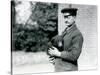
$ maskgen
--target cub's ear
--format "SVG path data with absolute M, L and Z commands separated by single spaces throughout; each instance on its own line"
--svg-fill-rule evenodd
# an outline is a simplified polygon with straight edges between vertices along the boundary
M 52 43 L 50 42 L 48 42 L 48 46 L 49 48 L 52 47 Z
M 62 36 L 56 36 L 55 41 L 62 41 L 63 37 L 62 39 Z

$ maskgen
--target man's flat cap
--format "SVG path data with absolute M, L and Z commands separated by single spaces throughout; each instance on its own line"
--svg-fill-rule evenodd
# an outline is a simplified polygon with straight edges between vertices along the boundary
M 76 8 L 65 8 L 61 10 L 61 13 L 70 13 L 72 15 L 76 15 L 78 9 Z

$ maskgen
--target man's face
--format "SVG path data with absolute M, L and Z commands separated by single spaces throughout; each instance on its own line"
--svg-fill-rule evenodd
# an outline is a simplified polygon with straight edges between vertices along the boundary
M 75 16 L 70 15 L 70 13 L 63 13 L 65 23 L 66 27 L 67 27 L 74 23 L 75 21 Z

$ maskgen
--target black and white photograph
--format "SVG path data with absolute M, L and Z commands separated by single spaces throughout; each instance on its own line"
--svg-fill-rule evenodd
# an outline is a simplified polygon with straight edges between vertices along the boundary
M 98 10 L 96 5 L 75 4 L 69 3 L 61 3 L 47 2 L 29 1 L 17 0 L 13 0 L 10 2 L 11 6 L 11 72 L 13 75 L 24 74 L 44 73 L 62 72 L 77 71 L 92 70 L 96 70 L 98 65 L 98 45 L 97 18 L 97 10 Z

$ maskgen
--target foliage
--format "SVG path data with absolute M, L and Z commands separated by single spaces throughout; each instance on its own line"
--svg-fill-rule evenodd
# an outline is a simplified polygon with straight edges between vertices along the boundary
M 37 2 L 35 5 L 34 11 L 32 8 L 32 14 L 29 19 L 28 21 L 32 20 L 31 21 L 32 24 L 33 21 L 33 25 L 31 24 L 28 22 L 24 25 L 22 24 L 16 24 L 18 23 L 12 24 L 12 49 L 13 51 L 16 50 L 14 51 L 19 50 L 23 50 L 27 52 L 33 51 L 32 52 L 42 51 L 46 51 L 47 49 L 47 44 L 50 39 L 57 34 L 57 4 L 51 3 L 47 4 L 49 3 L 45 3 Z M 37 24 L 35 27 L 34 22 L 37 22 Z

